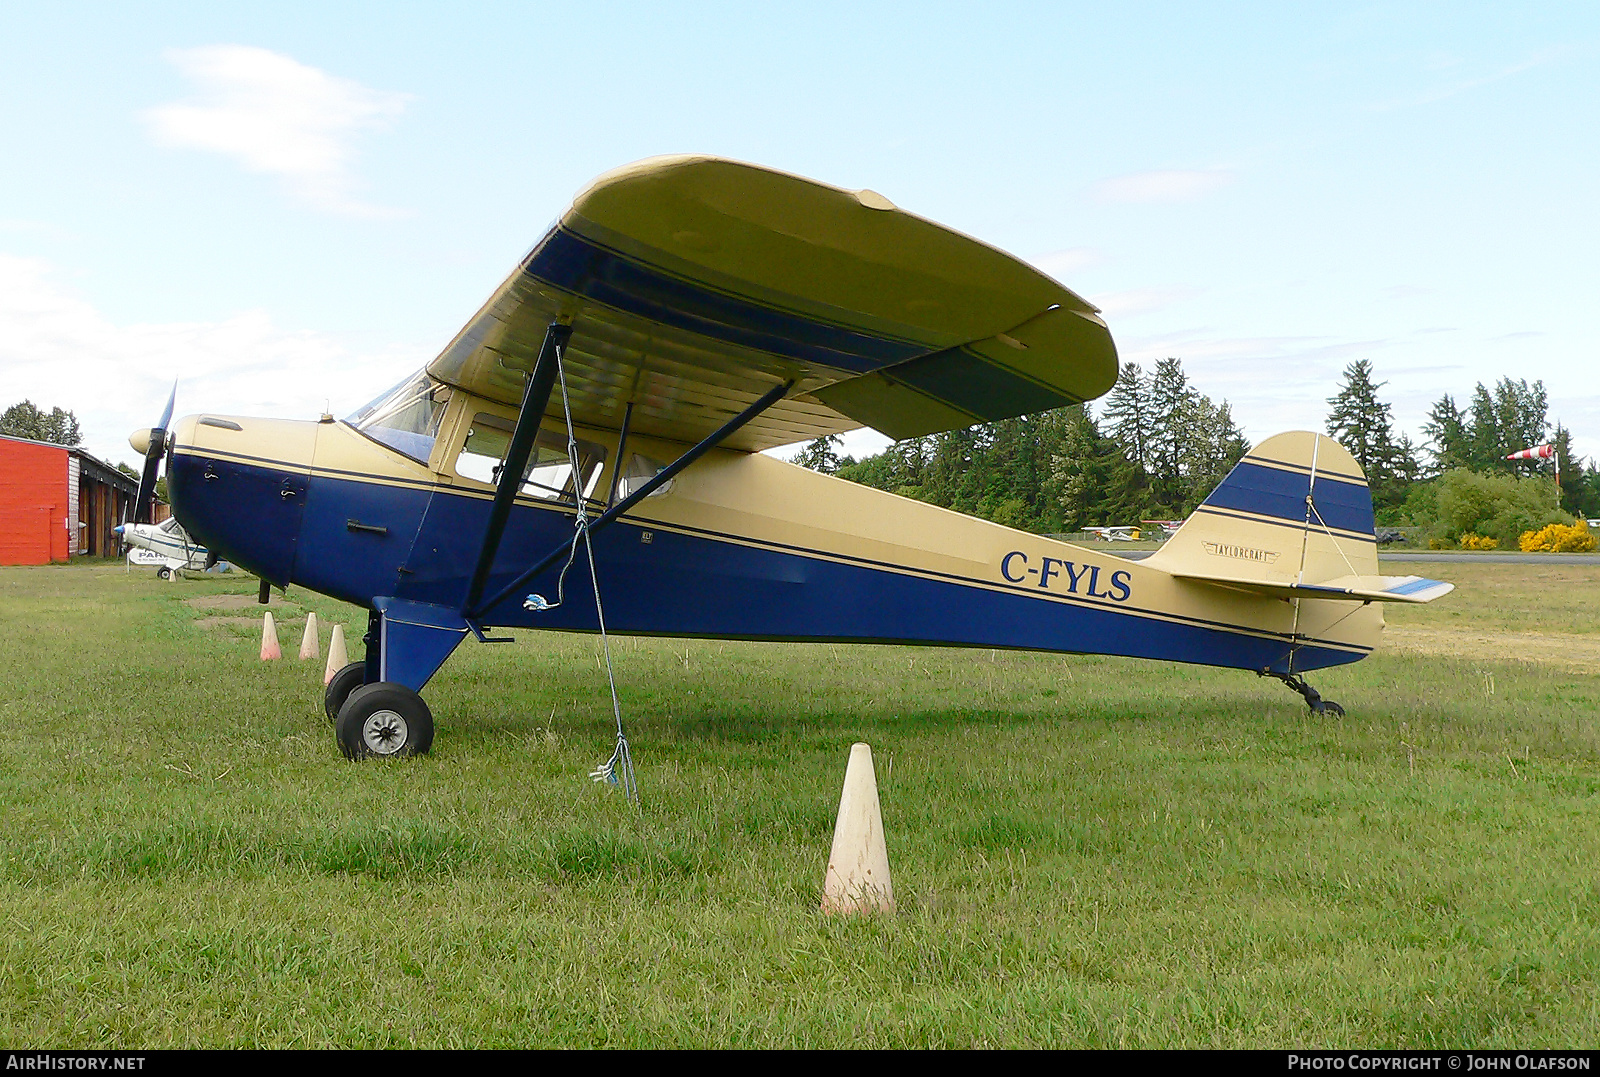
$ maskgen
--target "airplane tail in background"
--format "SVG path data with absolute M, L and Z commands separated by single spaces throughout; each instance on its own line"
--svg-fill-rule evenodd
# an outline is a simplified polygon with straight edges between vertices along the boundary
M 1362 601 L 1429 602 L 1453 590 L 1453 584 L 1413 576 L 1391 577 L 1379 575 L 1371 495 L 1363 472 L 1351 455 L 1335 439 L 1299 430 L 1270 437 L 1249 452 L 1147 564 L 1181 578 L 1278 597 Z

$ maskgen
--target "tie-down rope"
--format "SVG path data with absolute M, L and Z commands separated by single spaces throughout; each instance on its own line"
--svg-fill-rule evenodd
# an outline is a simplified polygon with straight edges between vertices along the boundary
M 557 608 L 564 602 L 566 577 L 575 560 L 580 539 L 584 547 L 590 571 L 600 635 L 617 734 L 616 744 L 610 759 L 588 774 L 595 781 L 621 786 L 626 797 L 638 805 L 638 791 L 629 743 L 625 735 L 613 669 L 587 514 L 577 445 L 564 370 L 564 349 L 556 351 L 556 362 L 566 427 L 568 460 L 576 508 L 574 531 L 567 560 L 558 577 L 556 603 L 550 604 L 539 594 L 529 594 L 523 604 L 525 608 L 537 612 Z

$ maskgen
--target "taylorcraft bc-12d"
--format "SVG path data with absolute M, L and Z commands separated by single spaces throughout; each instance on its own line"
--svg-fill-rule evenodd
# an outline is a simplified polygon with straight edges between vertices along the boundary
M 595 180 L 436 360 L 341 423 L 195 415 L 148 432 L 148 461 L 166 456 L 172 509 L 196 540 L 274 585 L 295 584 L 369 609 L 366 658 L 333 678 L 325 701 L 343 751 L 353 758 L 427 751 L 434 720 L 419 691 L 464 638 L 498 627 L 787 641 L 868 641 L 1110 654 L 1238 668 L 1284 679 L 1316 710 L 1331 709 L 1300 677 L 1309 670 L 1360 660 L 1377 646 L 1384 622 L 1377 601 L 1428 601 L 1452 589 L 1446 582 L 1379 576 L 1369 491 L 1355 460 L 1333 440 L 1314 433 L 1283 433 L 1255 447 L 1157 554 L 1139 563 L 1021 532 L 787 464 L 760 451 L 866 425 L 901 439 L 1088 401 L 1110 389 L 1119 371 L 1111 335 L 1093 305 L 1017 258 L 902 210 L 876 192 L 843 190 L 756 166 L 701 156 L 650 158 Z

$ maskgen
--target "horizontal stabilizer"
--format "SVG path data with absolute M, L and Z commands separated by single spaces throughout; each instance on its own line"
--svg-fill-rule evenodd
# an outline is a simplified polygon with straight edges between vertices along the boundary
M 1451 583 L 1414 576 L 1384 576 L 1348 575 L 1316 583 L 1288 583 L 1221 575 L 1205 575 L 1189 572 L 1173 572 L 1176 578 L 1193 580 L 1286 599 L 1307 598 L 1334 600 L 1425 603 L 1441 597 L 1455 588 Z
M 1336 440 L 1310 432 L 1290 432 L 1271 437 L 1252 449 L 1146 564 L 1179 578 L 1286 599 L 1401 602 L 1428 602 L 1453 590 L 1453 584 L 1412 576 L 1379 576 L 1370 492 L 1360 466 Z

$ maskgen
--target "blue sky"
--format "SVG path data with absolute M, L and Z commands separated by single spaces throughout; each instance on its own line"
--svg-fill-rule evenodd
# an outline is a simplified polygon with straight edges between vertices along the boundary
M 1600 8 L 1573 4 L 603 4 L 193 4 L 6 4 L 0 88 L 0 404 L 23 398 L 76 411 L 95 454 L 130 459 L 125 434 L 154 420 L 176 376 L 180 409 L 313 418 L 327 404 L 341 415 L 436 354 L 590 177 L 657 152 L 715 152 L 885 194 L 899 205 L 1011 250 L 1102 306 L 1125 360 L 1180 356 L 1199 390 L 1228 401 L 1251 437 L 1321 425 L 1345 364 L 1370 358 L 1401 426 L 1415 436 L 1432 401 L 1506 375 L 1541 379 L 1582 452 L 1600 458 L 1600 331 L 1595 322 Z

